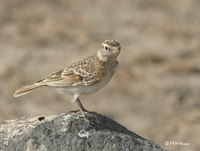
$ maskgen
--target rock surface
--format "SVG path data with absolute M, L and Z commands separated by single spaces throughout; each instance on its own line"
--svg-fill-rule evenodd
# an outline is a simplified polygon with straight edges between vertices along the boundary
M 144 151 L 166 151 L 151 141 L 147 140 L 128 130 L 113 120 L 99 114 L 92 112 L 86 114 L 86 120 L 90 121 L 89 123 L 84 120 L 79 112 L 72 112 L 56 116 L 24 118 L 2 122 L 0 125 L 0 151 L 30 151 L 34 150 L 41 151 L 70 151 L 97 150 L 102 150 L 106 151 L 109 150 Z

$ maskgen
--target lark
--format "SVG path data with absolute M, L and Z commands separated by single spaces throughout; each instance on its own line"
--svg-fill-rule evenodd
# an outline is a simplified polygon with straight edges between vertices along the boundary
M 92 54 L 87 57 L 80 60 L 70 65 L 65 68 L 50 74 L 42 79 L 35 82 L 34 84 L 25 86 L 19 89 L 14 93 L 14 97 L 21 96 L 31 92 L 36 89 L 42 87 L 48 86 L 57 88 L 60 92 L 72 94 L 73 98 L 72 102 L 76 102 L 83 116 L 85 117 L 84 112 L 88 112 L 83 106 L 80 100 L 80 95 L 87 95 L 92 94 L 103 88 L 110 81 L 114 74 L 118 65 L 117 57 L 120 53 L 121 49 L 120 43 L 115 40 L 105 40 L 101 45 L 100 49 L 95 53 Z

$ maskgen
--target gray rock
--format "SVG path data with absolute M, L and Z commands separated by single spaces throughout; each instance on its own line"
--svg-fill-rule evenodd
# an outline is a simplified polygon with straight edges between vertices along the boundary
M 123 150 L 128 151 L 166 151 L 151 141 L 147 140 L 136 134 L 128 130 L 124 127 L 113 120 L 109 118 L 96 113 L 92 112 L 86 114 L 86 120 L 82 118 L 80 113 L 69 112 L 71 113 L 54 116 L 40 117 L 26 118 L 26 117 L 19 119 L 2 122 L 0 125 L 0 151 L 41 151 L 81 151 L 90 150 L 94 151 L 98 150 L 109 151 L 107 150 L 119 151 Z M 85 121 L 89 121 L 89 123 Z

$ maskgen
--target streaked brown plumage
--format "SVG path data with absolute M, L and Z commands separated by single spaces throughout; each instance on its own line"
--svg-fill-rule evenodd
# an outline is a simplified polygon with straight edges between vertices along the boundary
M 40 80 L 36 82 L 32 85 L 25 86 L 16 91 L 14 95 L 16 97 L 29 93 L 38 88 L 44 86 L 49 86 L 58 88 L 60 92 L 67 92 L 73 94 L 73 101 L 76 101 L 79 106 L 80 109 L 84 116 L 84 110 L 83 106 L 80 101 L 79 98 L 80 95 L 89 94 L 91 94 L 99 90 L 105 86 L 111 79 L 118 65 L 117 58 L 120 53 L 121 47 L 119 43 L 115 40 L 106 40 L 102 43 L 102 47 L 98 50 L 98 52 L 80 60 L 65 68 L 56 72 L 52 73 Z

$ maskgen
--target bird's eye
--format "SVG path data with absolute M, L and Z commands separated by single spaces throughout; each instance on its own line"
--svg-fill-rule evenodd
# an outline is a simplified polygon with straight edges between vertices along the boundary
M 106 45 L 105 50 L 108 50 L 108 47 Z

